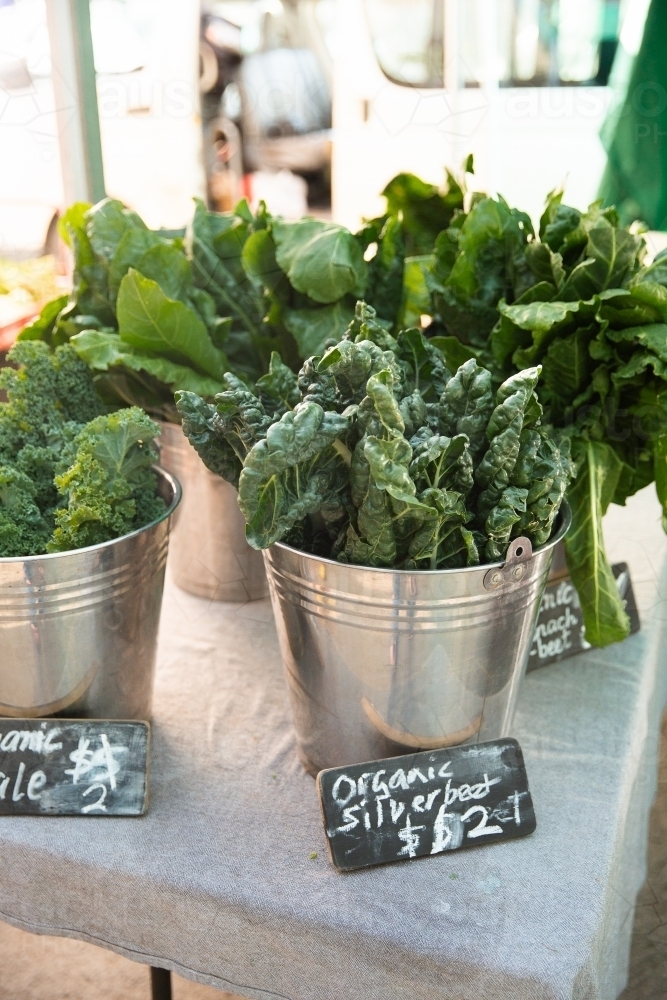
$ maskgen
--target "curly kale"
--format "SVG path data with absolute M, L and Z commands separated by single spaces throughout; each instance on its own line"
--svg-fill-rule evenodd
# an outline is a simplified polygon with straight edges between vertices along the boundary
M 89 369 L 67 344 L 52 352 L 46 343 L 29 340 L 16 344 L 7 357 L 17 367 L 0 370 L 0 387 L 6 391 L 7 401 L 0 404 L 0 557 L 25 556 L 67 550 L 105 541 L 151 522 L 164 512 L 165 504 L 156 494 L 156 479 L 150 468 L 157 456 L 153 441 L 160 429 L 138 408 L 105 415 L 102 401 L 97 396 Z
M 0 554 L 4 557 L 15 557 L 33 555 L 44 552 L 52 529 L 43 516 L 35 500 L 37 490 L 30 478 L 18 469 L 10 465 L 0 465 Z
M 166 509 L 164 501 L 156 495 L 156 478 L 150 467 L 158 459 L 154 441 L 160 427 L 137 406 L 96 418 L 83 427 L 74 442 L 76 457 L 74 463 L 55 480 L 59 492 L 68 503 L 55 512 L 56 527 L 46 549 L 50 552 L 64 551 L 100 543 L 128 533 L 160 517 Z
M 237 380 L 211 406 L 192 393 L 181 393 L 177 399 L 185 432 L 209 468 L 236 484 L 251 546 L 261 550 L 280 540 L 307 551 L 361 565 L 433 570 L 471 566 L 504 558 L 510 539 L 526 534 L 537 547 L 549 539 L 573 467 L 566 446 L 540 427 L 541 409 L 534 392 L 540 368 L 527 369 L 508 379 L 493 396 L 491 373 L 469 359 L 450 377 L 441 350 L 413 328 L 390 338 L 369 308 L 360 302 L 345 337 L 322 356 L 308 359 L 296 380 L 276 363 L 258 385 L 257 395 Z
M 53 353 L 45 343 L 38 341 L 25 341 L 15 344 L 7 357 L 18 369 L 7 367 L 0 370 L 0 389 L 5 389 L 7 401 L 0 410 L 0 452 L 15 452 L 28 443 L 40 447 L 59 446 L 63 425 L 72 421 L 82 426 L 105 409 L 96 392 L 91 371 L 69 345 L 58 347 Z

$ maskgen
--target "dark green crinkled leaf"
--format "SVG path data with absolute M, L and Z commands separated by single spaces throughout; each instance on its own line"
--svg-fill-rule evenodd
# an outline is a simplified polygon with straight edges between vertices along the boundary
M 325 353 L 319 362 L 317 368 L 318 373 L 327 373 L 334 378 L 342 404 L 347 405 L 361 401 L 366 393 L 366 383 L 371 376 L 383 370 L 391 371 L 396 388 L 402 385 L 403 374 L 392 352 L 382 350 L 370 341 L 353 342 L 349 341 L 342 341 Z
M 326 412 L 316 403 L 300 403 L 295 409 L 284 414 L 279 421 L 269 427 L 264 438 L 254 445 L 248 454 L 239 481 L 239 505 L 246 519 L 248 541 L 254 548 L 265 548 L 282 538 L 287 531 L 308 514 L 315 513 L 324 503 L 331 502 L 345 485 L 347 474 L 342 475 L 341 465 L 347 469 L 335 445 L 336 439 L 347 431 L 348 423 L 346 418 L 336 413 Z
M 350 339 L 359 342 L 366 340 L 371 341 L 383 350 L 395 351 L 397 347 L 397 341 L 388 331 L 386 322 L 379 319 L 375 309 L 364 301 L 358 301 L 355 306 L 354 315 L 345 333 L 345 339 Z
M 207 403 L 194 393 L 179 390 L 175 395 L 176 404 L 182 419 L 182 425 L 184 433 L 210 471 L 222 477 L 233 485 L 237 487 L 245 450 L 236 451 L 225 434 L 214 405 Z
M 466 497 L 473 487 L 473 463 L 467 436 L 463 433 L 450 438 L 443 435 L 433 435 L 413 445 L 413 456 L 409 468 L 410 475 L 414 481 L 418 490 L 433 488 L 455 491 Z
M 427 489 L 421 493 L 419 498 L 425 506 L 430 507 L 433 513 L 424 519 L 411 538 L 408 553 L 410 564 L 418 568 L 434 570 L 439 569 L 457 568 L 466 565 L 476 565 L 479 561 L 479 556 L 472 533 L 462 528 L 469 516 L 464 503 L 458 493 L 435 489 Z
M 492 508 L 498 504 L 501 495 L 509 483 L 519 452 L 521 432 L 523 428 L 525 414 L 531 401 L 540 372 L 540 368 L 532 368 L 513 376 L 501 385 L 496 394 L 496 405 L 490 417 L 486 431 L 489 446 L 475 472 L 475 479 L 481 491 L 477 504 L 478 515 L 485 520 Z
M 296 375 L 282 362 L 278 353 L 272 352 L 268 373 L 261 377 L 256 384 L 262 396 L 267 396 L 281 407 L 282 411 L 294 408 L 301 400 L 297 379 Z
M 470 359 L 460 366 L 457 372 L 448 382 L 441 396 L 439 406 L 439 421 L 442 432 L 451 437 L 460 434 L 465 434 L 470 442 L 470 450 L 475 457 L 486 445 L 486 429 L 494 407 L 491 374 L 479 366 L 474 359 Z
M 521 520 L 521 516 L 526 510 L 527 490 L 516 486 L 508 486 L 502 492 L 497 503 L 487 515 L 484 526 L 488 541 L 485 548 L 485 556 L 490 562 L 504 559 L 514 526 Z
M 433 342 L 426 339 L 420 330 L 415 328 L 402 331 L 397 338 L 396 356 L 404 366 L 407 373 L 406 391 L 418 390 L 426 402 L 432 402 L 439 399 L 451 375 L 447 369 L 443 355 Z

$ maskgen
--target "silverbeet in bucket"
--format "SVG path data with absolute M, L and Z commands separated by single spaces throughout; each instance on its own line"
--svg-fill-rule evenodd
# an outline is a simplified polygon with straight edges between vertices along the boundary
M 180 485 L 171 475 L 156 467 L 158 490 L 168 508 L 158 520 L 119 539 L 68 552 L 20 558 L 0 558 L 0 716 L 35 717 L 64 713 L 71 716 L 144 720 L 150 717 L 157 640 L 171 517 L 180 500 Z
M 276 543 L 264 555 L 301 758 L 310 772 L 414 751 L 494 739 L 509 735 L 520 685 L 527 664 L 534 627 L 556 544 L 563 538 L 571 522 L 569 507 L 562 503 L 558 530 L 547 544 L 533 552 L 528 539 L 517 539 L 509 546 L 506 562 L 456 570 L 406 571 L 353 566 L 314 556 Z

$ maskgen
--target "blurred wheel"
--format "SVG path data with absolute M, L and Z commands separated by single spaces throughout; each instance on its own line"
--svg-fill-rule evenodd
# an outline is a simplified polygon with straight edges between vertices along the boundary
M 200 75 L 199 82 L 200 92 L 204 94 L 209 93 L 214 90 L 218 83 L 219 75 L 219 66 L 217 56 L 212 46 L 206 40 L 200 40 L 199 50 L 200 60 Z

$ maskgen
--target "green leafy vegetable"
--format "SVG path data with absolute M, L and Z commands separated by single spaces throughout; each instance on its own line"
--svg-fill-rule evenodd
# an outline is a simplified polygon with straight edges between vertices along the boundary
M 566 539 L 567 562 L 574 583 L 581 598 L 588 640 L 597 646 L 625 638 L 629 630 L 627 615 L 617 598 L 618 592 L 614 577 L 605 554 L 601 520 L 614 496 L 621 473 L 621 461 L 611 446 L 604 442 L 587 441 L 579 444 L 575 452 L 575 458 L 579 463 L 579 471 L 576 480 L 569 490 L 568 495 L 572 510 L 572 527 Z
M 316 302 L 329 304 L 349 293 L 359 296 L 364 292 L 367 279 L 367 270 L 359 245 L 350 232 L 340 225 L 307 218 L 297 222 L 273 222 L 272 233 L 276 246 L 276 260 L 296 290 L 307 295 Z
M 195 312 L 179 301 L 168 298 L 157 283 L 131 269 L 121 282 L 118 295 L 117 310 L 120 339 L 134 348 L 159 354 L 164 353 L 173 361 L 189 360 L 200 373 L 221 379 L 229 367 L 224 354 L 212 345 L 204 325 Z
M 74 460 L 68 469 L 54 479 L 58 490 L 66 500 L 66 505 L 55 510 L 55 530 L 45 549 L 49 552 L 60 552 L 100 543 L 121 536 L 158 518 L 165 510 L 164 501 L 156 495 L 156 479 L 150 468 L 159 456 L 153 442 L 160 428 L 138 408 L 131 408 L 95 418 L 84 426 L 72 443 Z
M 512 377 L 493 394 L 491 373 L 469 358 L 452 377 L 439 349 L 418 330 L 401 331 L 395 338 L 384 329 L 372 308 L 360 302 L 344 338 L 319 358 L 308 359 L 297 378 L 274 355 L 269 373 L 257 382 L 257 396 L 227 377 L 229 390 L 217 395 L 214 406 L 187 392 L 176 396 L 186 434 L 210 469 L 239 485 L 239 504 L 246 518 L 248 542 L 260 549 L 280 540 L 340 560 L 364 565 L 432 569 L 454 568 L 502 558 L 512 537 L 522 532 L 539 545 L 549 539 L 571 471 L 567 440 L 558 447 L 540 426 L 541 409 L 533 393 L 540 369 L 531 369 Z
M 152 441 L 160 429 L 139 409 L 123 410 L 104 416 L 102 403 L 94 388 L 91 371 L 68 344 L 53 351 L 43 342 L 27 341 L 16 344 L 7 357 L 17 368 L 4 368 L 0 373 L 0 387 L 6 391 L 7 401 L 0 404 L 0 557 L 37 555 L 49 551 L 64 551 L 107 540 L 141 527 L 163 514 L 165 504 L 156 494 L 156 479 L 149 467 L 158 457 Z

